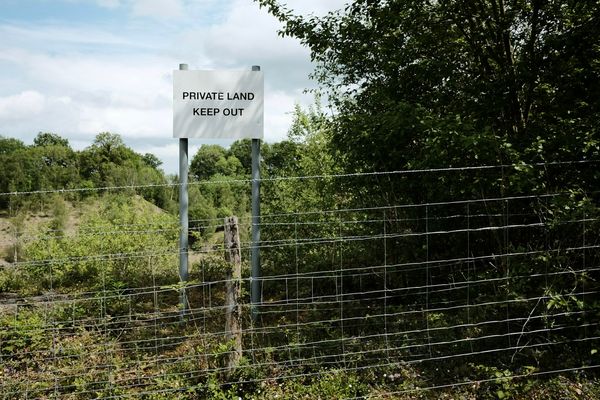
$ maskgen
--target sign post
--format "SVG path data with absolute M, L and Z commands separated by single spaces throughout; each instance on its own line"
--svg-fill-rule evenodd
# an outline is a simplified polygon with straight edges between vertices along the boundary
M 257 305 L 261 303 L 262 283 L 260 279 L 261 275 L 260 254 L 260 186 L 260 138 L 252 138 L 252 193 L 251 206 L 252 210 L 251 249 L 251 294 L 252 318 L 256 321 L 258 314 Z M 260 71 L 260 66 L 253 66 L 251 71 Z
M 188 252 L 188 242 L 189 220 L 188 213 L 189 209 L 188 192 L 188 140 L 186 136 L 179 139 L 179 214 L 180 226 L 179 249 L 179 270 L 180 282 L 184 285 L 188 280 L 189 273 Z M 183 319 L 187 311 L 188 305 L 186 290 L 185 286 L 183 286 L 180 293 L 180 304 L 181 318 Z M 180 63 L 179 70 L 187 70 L 189 65 Z
M 209 71 L 188 70 L 187 64 L 181 64 L 179 70 L 173 71 L 173 138 L 180 138 L 180 222 L 181 226 L 180 241 L 180 278 L 183 285 L 188 279 L 188 194 L 187 188 L 188 166 L 188 138 L 235 139 L 250 138 L 252 142 L 252 219 L 251 272 L 252 276 L 251 291 L 253 318 L 257 315 L 256 306 L 260 301 L 261 286 L 259 245 L 260 241 L 260 142 L 264 134 L 264 76 L 259 66 L 253 66 L 251 71 L 235 71 L 231 70 Z M 184 285 L 181 295 L 182 317 L 187 309 L 187 300 Z

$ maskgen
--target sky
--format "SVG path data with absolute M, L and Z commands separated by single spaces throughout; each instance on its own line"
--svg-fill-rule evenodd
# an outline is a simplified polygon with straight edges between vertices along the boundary
M 279 37 L 277 31 L 282 25 L 252 0 L 0 0 L 0 135 L 19 138 L 29 145 L 38 132 L 53 132 L 67 138 L 74 149 L 82 149 L 90 145 L 98 133 L 107 131 L 121 135 L 126 144 L 139 153 L 153 153 L 161 159 L 166 173 L 177 173 L 178 143 L 172 133 L 172 71 L 182 63 L 187 63 L 190 69 L 249 69 L 253 65 L 260 65 L 265 77 L 265 142 L 284 140 L 292 120 L 292 113 L 295 103 L 306 107 L 313 102 L 312 95 L 305 91 L 317 85 L 307 77 L 313 71 L 309 51 L 295 39 Z M 295 13 L 321 15 L 343 7 L 346 0 L 283 0 Z M 216 143 L 210 140 L 190 139 L 190 157 L 203 143 Z M 215 142 L 227 146 L 228 142 Z

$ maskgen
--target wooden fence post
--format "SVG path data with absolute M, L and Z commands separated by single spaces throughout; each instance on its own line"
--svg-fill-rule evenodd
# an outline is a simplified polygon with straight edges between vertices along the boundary
M 235 369 L 239 364 L 242 354 L 242 341 L 241 308 L 239 302 L 241 287 L 241 252 L 237 217 L 234 216 L 225 218 L 224 225 L 224 232 L 225 254 L 226 260 L 230 265 L 227 270 L 226 283 L 226 320 L 225 331 L 228 339 L 232 344 L 232 349 L 228 357 L 227 364 L 227 368 L 229 372 Z

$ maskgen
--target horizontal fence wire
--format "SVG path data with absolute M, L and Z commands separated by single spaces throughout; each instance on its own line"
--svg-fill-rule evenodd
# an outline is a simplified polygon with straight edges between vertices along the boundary
M 572 191 L 423 200 L 292 211 L 272 208 L 261 217 L 262 241 L 254 245 L 246 239 L 253 222 L 248 215 L 240 216 L 242 277 L 230 278 L 222 240 L 206 240 L 206 233 L 223 229 L 222 218 L 191 219 L 190 230 L 205 238 L 189 251 L 192 262 L 189 281 L 181 284 L 177 271 L 179 225 L 172 221 L 77 226 L 74 230 L 48 229 L 21 232 L 0 244 L 23 246 L 23 258 L 0 264 L 0 399 L 49 398 L 211 398 L 211 389 L 240 394 L 280 389 L 290 382 L 305 384 L 326 380 L 339 373 L 372 382 L 370 392 L 356 391 L 344 398 L 407 398 L 422 391 L 440 392 L 470 387 L 501 388 L 503 383 L 568 374 L 596 374 L 600 363 L 596 350 L 600 344 L 600 214 L 590 207 L 568 208 L 582 197 L 593 198 L 598 192 L 591 190 Z M 262 180 L 276 184 L 296 180 L 322 180 L 485 171 L 548 166 L 577 166 L 595 162 L 588 160 L 562 163 L 471 167 L 295 177 L 270 177 Z M 239 284 L 240 359 L 234 368 L 228 361 L 236 354 L 226 320 L 232 307 L 226 291 Z M 253 247 L 262 250 L 261 303 L 250 305 L 249 253 Z M 177 184 L 5 193 L 1 196 L 139 189 Z M 195 184 L 247 184 L 249 179 L 203 182 Z M 115 247 L 114 238 L 134 239 L 127 246 Z M 87 246 L 95 239 L 96 247 L 80 252 L 73 243 Z M 179 302 L 183 291 L 188 302 L 184 310 Z
M 433 173 L 450 172 L 483 171 L 485 170 L 539 168 L 540 167 L 597 164 L 599 160 L 576 160 L 572 161 L 561 161 L 538 163 L 527 163 L 457 167 L 435 168 L 404 170 L 361 172 L 337 174 L 329 174 L 302 176 L 287 176 L 265 177 L 255 180 L 265 182 L 294 181 L 329 179 L 343 179 L 357 177 L 371 177 L 397 175 L 407 175 Z M 37 194 L 56 194 L 111 191 L 154 188 L 179 187 L 181 183 L 159 183 L 157 184 L 127 185 L 96 187 L 70 188 L 26 191 L 0 192 L 0 196 L 21 196 Z M 246 184 L 254 182 L 253 179 L 227 179 L 223 180 L 216 180 L 188 182 L 189 186 L 198 185 Z

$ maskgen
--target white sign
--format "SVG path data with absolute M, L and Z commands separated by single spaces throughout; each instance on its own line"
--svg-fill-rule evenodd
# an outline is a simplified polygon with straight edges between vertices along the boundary
M 173 75 L 173 138 L 225 138 L 229 139 L 252 138 L 262 138 L 264 133 L 264 76 L 262 71 L 200 71 L 174 70 Z

